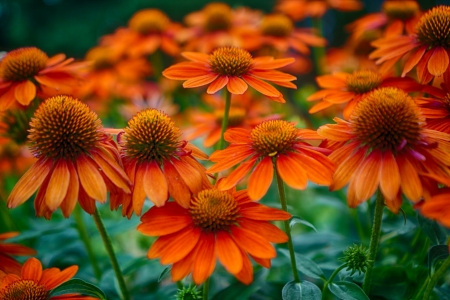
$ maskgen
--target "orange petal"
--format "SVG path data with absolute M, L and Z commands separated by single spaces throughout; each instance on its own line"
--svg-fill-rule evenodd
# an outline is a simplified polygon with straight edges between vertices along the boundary
M 293 58 L 273 59 L 269 59 L 266 57 L 258 57 L 260 58 L 255 58 L 253 61 L 253 65 L 255 70 L 271 70 L 283 67 L 293 63 L 296 60 Z
M 61 209 L 63 213 L 64 217 L 68 218 L 72 212 L 76 205 L 79 193 L 79 179 L 74 166 L 72 162 L 70 160 L 67 164 L 68 169 L 70 174 L 70 181 L 68 187 L 66 196 L 61 205 Z
M 9 87 L 0 97 L 0 111 L 4 111 L 8 109 L 15 101 L 15 86 Z
M 176 159 L 172 159 L 171 162 L 172 164 L 183 179 L 186 184 L 189 188 L 192 193 L 196 193 L 200 191 L 202 188 L 202 175 L 199 171 L 199 170 L 190 165 L 185 159 L 183 156 L 180 160 Z
M 228 232 L 223 231 L 219 231 L 216 235 L 216 239 L 217 253 L 218 258 L 221 263 L 230 274 L 235 274 L 241 271 L 243 266 L 243 261 L 241 252 L 239 248 L 233 240 Z
M 196 52 L 182 52 L 181 55 L 186 58 L 192 61 L 208 64 L 209 64 L 209 55 L 207 54 Z
M 29 258 L 24 264 L 22 268 L 21 276 L 22 280 L 31 280 L 36 282 L 37 283 L 41 280 L 42 274 L 42 265 L 40 261 L 38 259 L 34 258 Z
M 222 171 L 230 168 L 234 166 L 244 160 L 250 156 L 254 153 L 254 149 L 249 149 L 247 145 L 247 149 L 243 151 L 237 152 L 236 152 L 232 155 L 231 155 L 226 159 L 222 159 L 219 161 L 213 166 L 209 168 L 206 172 L 209 173 L 214 173 Z M 210 156 L 212 161 L 213 158 L 212 158 L 214 154 Z
M 249 143 L 250 141 L 250 131 L 246 129 L 242 128 L 228 128 L 224 135 L 225 140 L 231 143 Z
M 83 155 L 81 155 L 76 161 L 78 173 L 81 184 L 86 192 L 90 197 L 103 203 L 106 201 L 107 192 L 106 185 L 100 173 L 96 164 L 89 158 Z
M 332 89 L 339 89 L 339 90 L 347 87 L 346 79 L 349 75 L 350 74 L 342 73 L 338 73 L 336 74 L 330 75 L 326 75 L 318 76 L 316 79 L 317 83 L 321 88 Z
M 276 254 L 275 248 L 266 240 L 256 233 L 247 229 L 235 226 L 232 226 L 231 229 L 232 238 L 240 248 L 252 255 L 256 257 L 263 258 L 275 258 Z
M 25 105 L 29 105 L 31 101 L 35 98 L 36 94 L 36 86 L 29 80 L 25 80 L 15 86 L 15 97 L 20 104 Z
M 250 202 L 248 203 L 242 204 L 239 213 L 244 217 L 250 219 L 258 220 L 262 221 L 283 220 L 287 220 L 291 218 L 290 214 L 282 210 L 265 206 L 260 204 L 256 202 Z
M 220 181 L 218 185 L 218 189 L 224 191 L 224 190 L 228 190 L 233 187 L 236 186 L 239 181 L 248 174 L 253 167 L 255 163 L 257 158 L 255 157 L 246 162 L 243 163 L 229 174 L 227 177 Z
M 288 81 L 292 81 L 297 79 L 298 78 L 289 74 L 274 70 L 253 70 L 248 74 L 265 80 L 272 81 L 277 81 L 281 82 Z
M 330 169 L 319 162 L 315 159 L 309 156 L 303 154 L 297 153 L 289 153 L 290 158 L 297 161 L 302 167 L 305 170 L 309 180 L 321 185 L 331 185 L 333 181 L 332 177 L 334 173 Z
M 267 222 L 263 221 L 259 221 L 246 218 L 241 218 L 239 221 L 240 226 L 250 230 L 256 232 L 268 241 L 275 243 L 284 243 L 288 241 L 288 236 L 280 229 L 276 226 Z
M 267 96 L 275 97 L 279 97 L 280 96 L 280 92 L 271 85 L 261 80 L 251 76 L 245 75 L 242 76 L 242 77 L 246 83 L 252 87 L 259 92 Z
M 164 162 L 164 173 L 168 186 L 168 190 L 171 197 L 181 206 L 185 208 L 189 208 L 191 197 L 191 192 L 181 176 L 175 168 L 169 160 Z
M 405 63 L 401 77 L 402 76 L 403 77 L 417 65 L 425 53 L 427 49 L 427 46 L 421 46 L 423 47 L 419 47 L 408 59 Z
M 248 86 L 245 81 L 236 76 L 232 76 L 231 78 L 230 76 L 227 86 L 228 91 L 233 94 L 242 94 L 247 90 Z
M 155 162 L 150 162 L 147 166 L 144 176 L 143 180 L 144 186 L 144 190 L 147 196 L 155 205 L 159 207 L 164 205 L 168 198 L 169 197 L 168 192 L 168 186 L 166 180 L 162 171 L 158 164 Z
M 324 97 L 324 100 L 333 104 L 339 104 L 348 102 L 354 98 L 355 96 L 356 95 L 352 92 L 335 92 L 337 93 L 328 94 L 328 95 Z
M 320 111 L 325 109 L 333 105 L 332 103 L 325 101 L 321 101 L 321 102 L 317 104 L 312 107 L 311 108 L 308 112 L 308 113 L 313 114 Z
M 196 249 L 193 249 L 186 257 L 179 261 L 173 264 L 171 271 L 172 279 L 174 281 L 178 281 L 182 279 L 188 275 L 191 272 L 196 252 Z
M 374 194 L 378 187 L 380 179 L 379 177 L 380 173 L 381 163 L 381 155 L 380 151 L 373 151 L 369 156 L 365 158 L 361 164 L 355 172 L 354 176 L 356 193 L 356 197 L 360 202 L 364 201 L 368 199 Z
M 184 82 L 183 85 L 184 88 L 191 88 L 203 86 L 208 84 L 212 82 L 218 78 L 219 76 L 220 75 L 210 73 L 212 74 L 209 74 L 192 78 Z
M 193 222 L 191 217 L 187 215 L 176 215 L 174 216 L 155 217 L 154 219 L 142 223 L 138 225 L 137 230 L 146 235 L 151 236 L 156 236 L 167 235 L 179 231 L 187 226 Z
M 229 77 L 225 76 L 220 76 L 208 86 L 207 93 L 209 94 L 213 94 L 215 93 L 224 87 L 229 81 Z
M 423 188 L 420 179 L 416 170 L 407 157 L 400 155 L 396 157 L 399 170 L 401 181 L 401 185 L 402 191 L 409 200 L 414 201 L 418 201 L 422 196 L 423 192 Z
M 47 290 L 51 290 L 74 277 L 76 273 L 78 270 L 78 266 L 74 265 L 72 266 L 67 268 L 57 274 L 46 274 L 47 269 L 44 272 L 41 279 L 40 284 L 45 286 Z
M 171 240 L 170 243 L 165 246 L 164 251 L 159 261 L 163 264 L 170 264 L 179 261 L 188 255 L 191 251 L 197 244 L 201 235 L 202 231 L 200 227 L 190 228 L 188 227 L 178 232 Z
M 192 273 L 195 284 L 199 285 L 204 281 L 211 275 L 214 270 L 216 261 L 215 235 L 211 233 L 207 234 L 202 233 L 200 240 L 197 246 L 197 251 L 195 256 L 195 260 L 193 265 L 193 269 Z
M 447 69 L 449 65 L 449 57 L 447 51 L 442 47 L 437 47 L 434 51 L 434 52 L 428 61 L 428 70 L 432 75 L 437 76 L 441 76 Z
M 285 183 L 292 188 L 302 190 L 306 188 L 308 178 L 306 172 L 302 167 L 295 159 L 291 159 L 290 155 L 280 155 L 277 157 L 276 164 L 277 170 L 280 176 Z
M 348 156 L 340 163 L 333 176 L 333 183 L 330 187 L 330 190 L 338 190 L 344 187 L 348 183 L 363 159 L 365 155 L 365 151 L 357 151 L 353 153 L 348 154 L 348 152 L 353 150 L 354 145 L 349 144 L 335 151 L 332 155 L 337 155 L 342 154 L 342 156 Z
M 106 176 L 117 186 L 122 189 L 126 193 L 131 193 L 130 186 L 130 182 L 125 172 L 119 164 L 106 154 L 100 152 L 92 151 L 91 155 L 93 159 L 98 165 Z
M 166 77 L 170 79 L 179 80 L 187 80 L 192 78 L 206 75 L 211 74 L 211 71 L 202 64 L 193 62 L 182 62 L 184 63 L 179 63 L 168 68 L 161 73 Z
M 136 170 L 134 184 L 132 199 L 133 208 L 135 213 L 139 216 L 141 214 L 143 205 L 146 197 L 146 193 L 144 189 L 144 178 L 146 171 L 147 168 L 146 163 L 142 163 L 137 165 Z
M 384 196 L 389 199 L 393 199 L 397 197 L 398 192 L 400 188 L 400 175 L 397 163 L 392 153 L 388 151 L 384 153 L 381 165 L 380 172 L 380 188 Z
M 60 205 L 64 199 L 67 193 L 70 180 L 70 173 L 66 161 L 63 159 L 59 159 L 56 164 L 53 170 L 46 192 L 45 197 L 45 201 L 48 207 L 51 211 L 55 211 Z
M 247 285 L 249 285 L 253 280 L 253 267 L 247 254 L 245 253 L 241 250 L 241 254 L 243 259 L 243 266 L 240 272 L 234 275 L 238 280 Z
M 273 178 L 273 172 L 272 157 L 265 157 L 258 163 L 255 169 L 250 176 L 248 186 L 248 193 L 249 197 L 253 200 L 258 200 L 262 198 L 267 192 L 272 182 Z

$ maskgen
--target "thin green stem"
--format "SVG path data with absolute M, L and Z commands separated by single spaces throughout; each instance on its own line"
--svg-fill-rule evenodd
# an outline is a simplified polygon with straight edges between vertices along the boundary
M 347 266 L 347 265 L 348 264 L 344 263 L 335 270 L 332 274 L 328 280 L 324 285 L 322 291 L 322 299 L 325 299 L 325 296 L 327 292 L 327 288 L 330 283 L 332 283 L 332 282 L 335 277 L 341 270 Z
M 222 118 L 221 137 L 219 143 L 219 150 L 223 150 L 223 149 L 225 145 L 224 134 L 228 126 L 229 117 L 229 113 L 231 104 L 231 93 L 226 89 L 224 90 L 225 94 L 225 105 L 223 119 Z
M 426 300 L 431 299 L 432 293 L 433 290 L 439 278 L 441 278 L 449 268 L 450 266 L 450 256 L 448 256 L 442 263 L 438 270 L 431 276 L 431 277 L 425 290 L 423 299 Z
M 161 77 L 163 69 L 163 59 L 161 51 L 158 49 L 148 57 L 152 66 L 154 79 L 158 82 Z
M 290 227 L 289 220 L 285 220 L 287 221 L 284 221 L 285 232 L 287 235 L 289 239 L 288 240 L 288 246 L 290 254 L 291 266 L 295 282 L 300 282 L 300 278 L 297 270 L 296 263 L 295 253 L 293 244 L 292 240 L 291 231 Z M 280 199 L 281 204 L 284 211 L 288 212 L 285 193 L 284 186 L 284 184 L 281 178 L 274 165 L 275 173 L 276 173 L 277 183 Z
M 322 75 L 323 71 L 322 67 L 324 62 L 326 51 L 325 53 L 325 49 L 322 45 L 317 47 L 313 47 L 313 57 L 317 75 Z M 316 31 L 317 36 L 322 37 L 323 37 L 322 23 L 322 19 L 320 18 L 312 18 L 312 22 L 313 26 Z
M 176 284 L 178 289 L 182 290 L 184 287 L 183 283 L 181 281 L 177 281 Z
M 425 289 L 428 285 L 430 280 L 430 277 L 427 277 L 424 283 L 421 287 L 417 294 L 414 296 L 413 300 L 423 300 L 422 294 L 423 294 Z
M 122 299 L 126 300 L 130 299 L 129 293 L 126 286 L 125 281 L 123 276 L 116 256 L 113 248 L 111 240 L 107 232 L 97 207 L 93 215 L 94 220 L 97 227 L 101 236 L 109 257 L 114 271 L 119 284 L 119 287 L 121 291 Z
M 210 277 L 209 276 L 203 284 L 203 287 L 202 300 L 208 300 L 209 288 L 210 281 Z
M 369 261 L 365 275 L 363 283 L 363 289 L 366 294 L 369 295 L 370 288 L 373 269 L 381 233 L 381 228 L 382 218 L 384 206 L 384 198 L 380 190 L 377 193 L 372 230 L 369 249 Z

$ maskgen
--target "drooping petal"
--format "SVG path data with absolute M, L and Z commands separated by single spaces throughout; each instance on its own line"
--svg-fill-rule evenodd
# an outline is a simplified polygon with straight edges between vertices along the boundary
M 206 75 L 196 77 L 189 79 L 183 83 L 183 87 L 186 88 L 191 88 L 203 86 L 209 84 L 215 80 L 219 77 L 219 75 L 211 73 Z
M 246 149 L 242 151 L 236 152 L 232 155 L 229 156 L 228 159 L 223 159 L 219 161 L 214 165 L 205 172 L 210 173 L 214 173 L 222 171 L 230 168 L 234 166 L 244 160 L 250 156 L 254 153 L 254 150 L 247 147 L 245 147 Z M 214 152 L 211 156 L 211 161 L 214 157 Z
M 383 156 L 380 171 L 380 188 L 384 196 L 389 199 L 393 199 L 396 198 L 399 190 L 401 181 L 398 166 L 394 156 L 390 151 L 386 151 Z
M 35 98 L 36 94 L 36 86 L 29 80 L 25 80 L 15 86 L 15 97 L 19 103 L 26 106 L 30 104 L 31 101 Z
M 266 240 L 256 233 L 247 229 L 235 226 L 231 226 L 231 234 L 233 239 L 240 248 L 252 255 L 256 257 L 265 258 L 275 258 L 276 254 L 275 248 Z
M 401 76 L 403 77 L 417 65 L 425 53 L 427 49 L 427 46 L 421 46 L 423 47 L 419 47 L 408 59 L 405 63 Z
M 409 159 L 401 155 L 396 157 L 398 166 L 401 180 L 401 185 L 402 191 L 409 200 L 414 201 L 418 201 L 422 196 L 423 192 L 423 188 L 420 179 L 416 170 L 412 164 Z
M 378 187 L 379 183 L 379 177 L 381 165 L 381 155 L 380 151 L 374 151 L 367 157 L 363 161 L 354 174 L 355 180 L 356 197 L 361 201 L 364 201 L 370 198 L 375 192 Z
M 61 204 L 61 209 L 63 213 L 64 217 L 68 218 L 72 212 L 76 205 L 78 199 L 79 191 L 79 179 L 75 168 L 72 162 L 70 161 L 66 163 L 70 174 L 70 180 L 69 184 L 65 198 Z
M 241 205 L 241 207 L 239 211 L 242 217 L 250 219 L 264 221 L 283 220 L 287 220 L 291 218 L 290 214 L 282 210 L 262 205 L 256 202 L 250 202 Z
M 242 217 L 239 221 L 240 226 L 250 230 L 256 232 L 268 241 L 275 243 L 284 243 L 288 241 L 288 236 L 280 229 L 276 226 L 270 223 L 263 221 L 259 221 Z
M 197 246 L 197 252 L 196 254 L 192 273 L 195 284 L 200 284 L 206 280 L 210 276 L 214 270 L 216 263 L 216 258 L 215 237 L 213 233 L 206 234 L 202 233 L 200 240 Z
M 169 160 L 164 162 L 164 173 L 168 186 L 168 190 L 172 198 L 181 206 L 185 208 L 188 208 L 190 204 L 191 192 L 181 176 Z
M 136 166 L 136 170 L 134 182 L 134 187 L 132 193 L 132 199 L 133 209 L 135 213 L 135 214 L 139 216 L 141 214 L 143 205 L 146 197 L 146 193 L 144 189 L 144 178 L 146 171 L 147 167 L 147 163 L 141 163 Z
M 257 159 L 257 157 L 255 157 L 246 162 L 243 163 L 234 170 L 225 178 L 219 182 L 218 187 L 219 190 L 228 190 L 233 187 L 237 185 L 238 182 L 250 172 L 254 165 Z
M 447 51 L 442 47 L 437 47 L 434 51 L 434 52 L 428 61 L 428 70 L 432 75 L 437 76 L 441 76 L 447 69 L 449 65 L 449 57 Z
M 249 179 L 248 188 L 248 193 L 249 197 L 253 200 L 258 200 L 262 198 L 267 192 L 272 182 L 273 178 L 273 172 L 272 157 L 265 157 L 258 163 L 255 169 L 251 174 Z
M 241 271 L 243 266 L 243 261 L 240 249 L 233 240 L 230 235 L 230 234 L 224 231 L 219 231 L 216 235 L 217 256 L 219 260 L 228 272 L 232 274 L 235 274 Z
M 347 151 L 351 151 L 353 147 L 350 144 L 349 146 L 341 148 L 342 151 L 336 150 L 330 157 L 331 159 L 334 154 L 348 155 L 346 159 L 340 163 L 333 176 L 333 182 L 331 186 L 330 185 L 330 190 L 338 190 L 344 187 L 348 183 L 363 159 L 366 152 L 361 150 L 353 153 L 348 154 Z
M 199 227 L 191 228 L 188 227 L 178 232 L 171 240 L 170 243 L 165 246 L 163 254 L 161 256 L 160 260 L 162 264 L 170 264 L 178 261 L 182 259 L 190 253 L 192 249 L 196 246 L 201 236 L 201 230 Z
M 277 90 L 271 85 L 261 80 L 251 76 L 245 75 L 242 76 L 242 77 L 246 83 L 252 87 L 259 92 L 267 96 L 274 97 L 279 97 L 281 93 Z
M 236 274 L 235 275 L 236 278 L 243 283 L 247 285 L 249 285 L 253 280 L 253 267 L 248 256 L 245 252 L 241 250 L 241 254 L 243 259 L 243 266 L 240 272 Z
M 126 193 L 130 193 L 130 182 L 124 170 L 120 166 L 119 164 L 106 154 L 100 152 L 92 151 L 91 155 L 95 162 L 99 165 L 101 169 L 104 173 L 114 184 L 122 189 Z
M 66 161 L 63 159 L 59 159 L 56 163 L 51 176 L 46 192 L 45 199 L 47 206 L 50 210 L 55 211 L 60 205 L 64 199 L 67 193 L 70 180 L 70 173 Z
M 290 155 L 280 155 L 277 157 L 276 164 L 277 170 L 280 176 L 285 183 L 292 188 L 302 190 L 306 188 L 308 178 L 306 173 L 302 166 L 295 159 L 291 159 Z
M 196 193 L 200 191 L 202 188 L 202 175 L 199 170 L 192 166 L 186 161 L 182 158 L 187 158 L 183 156 L 180 160 L 176 159 L 172 159 L 171 162 L 172 164 L 183 179 L 186 184 L 189 188 L 192 193 Z
M 51 290 L 65 282 L 74 277 L 78 270 L 78 266 L 74 265 L 72 266 L 67 268 L 57 274 L 46 274 L 46 270 L 44 270 L 40 284 L 44 285 L 48 290 Z
M 233 94 L 242 94 L 247 90 L 248 86 L 246 82 L 238 77 L 234 76 L 233 76 L 231 77 L 230 77 L 227 87 L 228 91 Z
M 103 203 L 106 201 L 107 191 L 106 185 L 95 163 L 89 158 L 83 155 L 82 155 L 77 158 L 76 162 L 78 174 L 81 184 L 86 192 L 90 197 Z
M 143 180 L 144 186 L 144 190 L 147 196 L 155 205 L 159 207 L 164 205 L 167 200 L 169 196 L 168 191 L 168 185 L 161 169 L 156 162 L 150 162 L 147 166 L 144 176 Z
M 207 93 L 210 94 L 214 94 L 218 91 L 222 89 L 229 81 L 229 77 L 227 76 L 220 76 L 208 86 Z

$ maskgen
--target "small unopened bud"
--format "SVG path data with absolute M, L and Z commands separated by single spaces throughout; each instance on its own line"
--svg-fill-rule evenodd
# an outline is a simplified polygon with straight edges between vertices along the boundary
M 198 300 L 202 299 L 201 292 L 199 291 L 195 285 L 190 285 L 187 287 L 183 287 L 182 289 L 178 289 L 177 292 L 176 297 L 175 295 L 176 300 Z
M 350 276 L 354 274 L 357 270 L 359 274 L 365 273 L 368 266 L 371 261 L 369 258 L 369 251 L 364 246 L 360 245 L 354 245 L 347 248 L 343 253 L 344 257 L 338 259 L 343 262 L 347 265 L 347 271 L 351 270 Z

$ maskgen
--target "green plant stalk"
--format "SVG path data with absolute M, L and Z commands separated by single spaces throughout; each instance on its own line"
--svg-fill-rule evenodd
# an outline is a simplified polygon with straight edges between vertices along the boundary
M 285 220 L 284 222 L 285 232 L 288 237 L 288 245 L 290 256 L 291 266 L 295 282 L 299 283 L 300 282 L 300 278 L 297 270 L 296 263 L 295 253 L 293 244 L 292 240 L 291 231 L 290 227 L 289 220 Z M 284 186 L 284 184 L 279 174 L 276 169 L 275 164 L 274 165 L 274 169 L 276 174 L 278 190 L 279 192 L 280 200 L 282 207 L 282 209 L 286 212 L 288 212 L 285 193 Z
M 162 54 L 160 49 L 157 49 L 156 51 L 149 56 L 149 60 L 152 66 L 154 79 L 157 81 L 159 81 L 161 77 L 163 69 L 163 59 Z
M 323 47 L 313 47 L 313 57 L 317 75 L 322 75 L 323 73 L 322 64 L 325 58 L 325 53 L 326 55 L 325 48 Z M 313 27 L 316 31 L 316 33 L 319 37 L 323 37 L 322 23 L 322 19 L 320 18 L 312 18 L 312 21 Z
M 228 126 L 229 117 L 229 113 L 231 104 L 231 93 L 225 88 L 224 93 L 225 91 L 225 104 L 224 113 L 222 121 L 221 131 L 221 135 L 218 148 L 219 150 L 223 150 L 223 149 L 225 145 L 224 134 Z
M 182 282 L 181 281 L 177 281 L 176 284 L 177 288 L 181 290 L 185 287 L 184 286 Z
M 414 296 L 413 300 L 422 300 L 425 298 L 422 298 L 422 294 L 423 294 L 425 289 L 428 285 L 430 280 L 430 276 L 429 278 L 428 276 L 424 283 L 419 290 L 419 292 Z
M 369 295 L 370 288 L 373 269 L 381 233 L 381 228 L 382 218 L 384 206 L 384 198 L 380 190 L 378 190 L 376 198 L 375 210 L 374 215 L 372 231 L 370 242 L 369 251 L 369 262 L 364 278 L 363 285 L 363 289 L 366 294 Z
M 102 238 L 104 244 L 106 249 L 113 268 L 115 274 L 118 281 L 122 296 L 122 299 L 126 300 L 130 300 L 130 296 L 126 286 L 125 281 L 120 268 L 117 258 L 113 249 L 111 240 L 107 232 L 99 212 L 96 207 L 93 217 L 96 225 Z
M 327 292 L 327 288 L 330 283 L 332 283 L 332 282 L 335 277 L 341 270 L 347 266 L 347 265 L 348 264 L 344 263 L 335 270 L 330 277 L 326 282 L 323 287 L 322 292 L 322 299 L 325 299 L 325 296 Z
M 442 263 L 438 270 L 432 275 L 425 290 L 423 299 L 426 300 L 431 299 L 432 292 L 439 278 L 441 278 L 448 269 L 449 269 L 450 265 L 450 254 Z
M 203 284 L 203 287 L 202 300 L 208 300 L 209 288 L 210 281 L 210 277 L 209 276 Z

